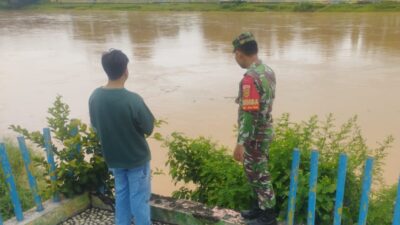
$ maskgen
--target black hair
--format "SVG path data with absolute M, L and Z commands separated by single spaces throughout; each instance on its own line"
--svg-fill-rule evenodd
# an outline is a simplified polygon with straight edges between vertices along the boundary
M 252 56 L 257 54 L 258 52 L 258 46 L 256 41 L 249 41 L 237 47 L 237 51 L 238 50 L 244 54 L 248 56 Z
M 120 50 L 114 49 L 110 49 L 110 50 L 104 53 L 103 54 L 101 59 L 103 68 L 107 75 L 110 80 L 115 80 L 119 79 L 123 75 L 127 68 L 127 65 L 129 61 L 128 57 Z

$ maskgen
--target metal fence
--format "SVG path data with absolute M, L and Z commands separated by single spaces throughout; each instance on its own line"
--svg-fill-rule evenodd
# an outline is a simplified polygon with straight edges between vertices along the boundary
M 345 186 L 347 163 L 347 155 L 343 153 L 340 156 L 338 166 L 336 189 L 336 198 L 334 212 L 334 218 L 333 225 L 341 225 L 343 201 Z M 318 171 L 318 163 L 319 151 L 313 150 L 311 154 L 309 186 L 308 212 L 307 215 L 307 225 L 314 225 L 315 221 L 316 197 L 316 190 Z M 368 157 L 365 164 L 363 181 L 361 195 L 358 225 L 365 225 L 367 220 L 368 208 L 372 179 L 372 172 L 374 160 L 372 157 Z M 293 152 L 292 160 L 291 179 L 289 193 L 289 201 L 287 216 L 287 225 L 293 225 L 294 221 L 296 197 L 298 181 L 300 160 L 300 151 L 296 148 Z M 392 225 L 400 225 L 400 177 L 399 181 Z
M 0 163 L 4 173 L 5 178 L 9 191 L 14 211 L 17 221 L 23 221 L 24 217 L 20 199 L 17 190 L 16 185 L 12 171 L 10 163 L 7 156 L 6 147 L 4 143 L 0 143 Z M 17 138 L 19 147 L 23 160 L 26 171 L 31 192 L 32 192 L 37 211 L 40 212 L 44 210 L 41 198 L 38 193 L 38 189 L 36 179 L 32 174 L 30 170 L 31 162 L 30 156 L 28 151 L 26 145 L 24 137 L 21 136 Z M 52 183 L 55 184 L 56 180 L 56 172 L 55 174 L 56 165 L 54 159 L 54 155 L 52 149 L 51 139 L 50 134 L 50 128 L 43 128 L 43 135 L 45 142 L 45 149 L 47 157 L 47 160 L 50 166 L 49 169 L 50 178 Z M 53 202 L 59 202 L 60 200 L 59 194 L 56 191 L 53 196 Z M 0 225 L 4 225 L 2 219 L 0 214 Z

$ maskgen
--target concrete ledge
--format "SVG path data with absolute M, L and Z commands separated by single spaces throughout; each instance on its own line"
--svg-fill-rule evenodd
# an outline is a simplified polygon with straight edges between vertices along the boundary
M 90 206 L 90 202 L 88 194 L 86 194 L 70 199 L 66 199 L 58 203 L 54 203 L 52 200 L 47 201 L 43 203 L 44 211 L 38 213 L 35 208 L 28 211 L 24 212 L 24 220 L 21 222 L 17 222 L 16 218 L 13 218 L 4 222 L 4 225 L 54 225 L 59 223 L 69 218 L 78 213 L 82 212 Z
M 228 209 L 214 208 L 210 208 L 201 203 L 184 200 L 179 200 L 168 197 L 165 197 L 157 195 L 152 195 L 150 202 L 152 209 L 152 220 L 170 224 L 183 225 L 244 225 L 245 223 L 238 212 Z M 89 197 L 88 193 L 71 199 L 66 199 L 59 203 L 53 203 L 51 200 L 44 203 L 45 210 L 41 212 L 36 212 L 36 209 L 32 209 L 24 213 L 25 220 L 18 223 L 15 218 L 9 220 L 3 223 L 6 225 L 56 225 L 91 207 L 109 210 L 113 209 L 109 205 L 105 204 L 96 196 Z
M 150 201 L 152 216 L 152 220 L 171 224 L 184 225 L 202 225 L 206 224 L 209 225 L 213 224 L 218 225 L 240 225 L 245 224 L 238 212 L 227 209 L 214 208 L 212 209 L 207 207 L 203 204 L 196 202 L 184 200 L 178 200 L 170 197 L 166 197 L 153 194 Z M 92 207 L 111 210 L 111 207 L 105 204 L 96 196 L 92 196 Z
M 238 225 L 245 224 L 238 212 L 232 210 L 216 208 L 211 209 L 207 207 L 200 203 L 190 201 L 182 200 L 177 200 L 172 198 L 153 195 L 150 203 L 152 207 L 152 219 L 156 221 L 165 222 L 174 224 L 185 225 L 189 224 L 192 225 L 214 224 L 219 225 Z

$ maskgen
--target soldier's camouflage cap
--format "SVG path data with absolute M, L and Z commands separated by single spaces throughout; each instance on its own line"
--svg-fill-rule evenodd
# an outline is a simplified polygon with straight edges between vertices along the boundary
M 254 35 L 250 32 L 245 32 L 243 33 L 242 33 L 237 37 L 234 39 L 232 43 L 233 47 L 233 52 L 235 52 L 238 47 L 242 46 L 242 45 L 251 41 L 255 41 Z

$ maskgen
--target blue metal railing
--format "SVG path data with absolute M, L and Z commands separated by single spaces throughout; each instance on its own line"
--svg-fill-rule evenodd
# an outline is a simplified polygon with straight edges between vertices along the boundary
M 399 183 L 397 191 L 397 197 L 395 205 L 394 215 L 393 220 L 393 225 L 400 225 L 400 177 L 399 179 Z
M 40 195 L 39 197 L 38 189 L 35 177 L 32 174 L 30 170 L 31 161 L 30 158 L 29 153 L 27 149 L 24 137 L 23 138 L 22 136 L 17 138 L 18 140 L 20 151 L 21 151 L 25 167 L 28 178 L 29 183 L 34 199 L 35 205 L 36 203 L 36 208 L 38 212 L 43 211 L 43 208 L 44 210 L 42 203 Z
M 336 199 L 334 213 L 334 218 L 333 225 L 340 225 L 342 216 L 343 204 L 346 177 L 347 157 L 345 153 L 340 154 L 336 190 Z M 369 197 L 371 189 L 373 165 L 374 160 L 372 157 L 368 157 L 366 161 L 364 172 L 361 196 L 359 215 L 358 225 L 365 225 L 367 220 Z M 317 194 L 316 189 L 318 173 L 318 151 L 314 150 L 311 153 L 309 188 L 308 214 L 307 215 L 307 225 L 314 225 L 315 219 L 316 195 Z M 300 153 L 298 149 L 293 150 L 292 165 L 288 205 L 287 218 L 286 225 L 294 225 L 296 197 L 300 159 Z M 400 225 L 400 177 L 399 182 L 393 218 L 393 225 Z
M 46 152 L 47 160 L 50 166 L 49 172 L 50 176 L 51 183 L 54 188 L 56 185 L 57 176 L 56 175 L 56 167 L 54 159 L 53 147 L 51 142 L 51 138 L 50 129 L 48 128 L 44 128 L 43 130 L 43 134 Z M 53 200 L 54 202 L 58 202 L 60 201 L 60 197 L 58 192 L 54 192 L 53 196 Z
M 336 198 L 334 214 L 334 225 L 340 225 L 341 223 L 343 205 L 343 201 L 345 190 L 346 171 L 347 167 L 347 155 L 342 153 L 340 156 L 339 161 L 339 165 L 337 182 L 336 191 Z
M 309 193 L 308 208 L 307 221 L 307 225 L 314 225 L 315 221 L 315 216 L 316 200 L 317 186 L 318 166 L 318 159 L 319 155 L 318 151 L 314 150 L 313 149 L 311 156 L 311 165 L 309 183 Z
M 363 183 L 362 190 L 362 195 L 360 203 L 359 218 L 358 225 L 364 225 L 366 224 L 368 209 L 369 197 L 371 186 L 372 180 L 372 176 L 373 158 L 371 157 L 370 156 L 367 160 L 365 168 Z
M 7 183 L 9 187 L 11 196 L 11 200 L 14 207 L 14 212 L 18 221 L 22 221 L 24 219 L 23 215 L 23 211 L 21 205 L 14 178 L 8 158 L 5 145 L 2 143 L 0 143 L 0 160 L 6 180 Z
M 287 224 L 289 225 L 293 225 L 294 223 L 295 208 L 296 202 L 297 187 L 298 181 L 298 174 L 300 162 L 300 151 L 296 148 L 293 153 L 292 162 L 291 175 L 291 179 L 289 191 L 289 205 L 287 215 Z
M 24 220 L 23 212 L 16 185 L 6 150 L 6 147 L 4 143 L 0 143 L 0 164 L 4 173 L 6 181 L 9 191 L 11 197 L 11 201 L 14 209 L 14 213 L 18 222 Z M 21 153 L 25 168 L 28 179 L 29 186 L 32 193 L 33 199 L 36 205 L 36 210 L 39 212 L 44 210 L 44 209 L 37 185 L 36 179 L 33 175 L 30 169 L 31 167 L 31 161 L 30 157 L 25 141 L 24 137 L 21 136 L 17 138 L 19 147 Z M 43 135 L 45 143 L 45 148 L 48 162 L 50 166 L 49 172 L 51 179 L 52 185 L 56 185 L 55 184 L 57 178 L 56 173 L 56 166 L 54 158 L 53 147 L 51 142 L 50 129 L 45 127 L 43 130 Z M 53 201 L 56 202 L 60 201 L 59 193 L 55 192 L 53 196 Z M 0 225 L 3 225 L 3 220 L 0 214 Z

